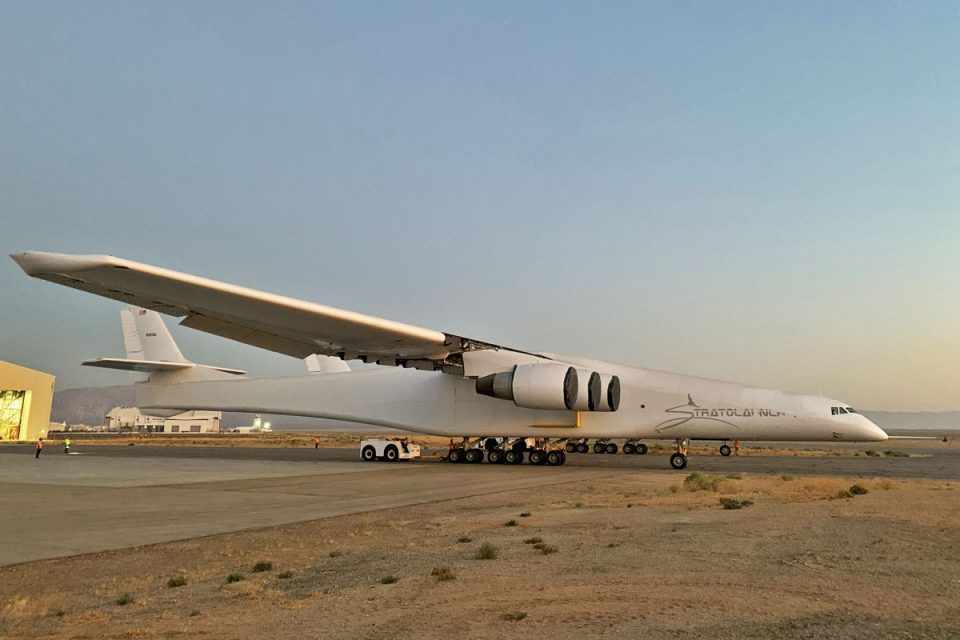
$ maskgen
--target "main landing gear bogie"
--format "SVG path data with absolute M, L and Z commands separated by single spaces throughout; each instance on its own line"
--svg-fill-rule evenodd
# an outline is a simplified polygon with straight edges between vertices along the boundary
M 524 463 L 524 453 L 527 453 L 527 461 L 533 465 L 560 466 L 566 463 L 566 452 L 545 440 L 536 442 L 536 446 L 529 447 L 526 440 L 520 439 L 511 442 L 505 438 L 483 438 L 473 444 L 466 438 L 462 444 L 451 444 L 446 460 L 451 463 L 469 463 L 474 464 L 482 462 L 485 457 L 489 464 L 500 464 L 515 465 Z

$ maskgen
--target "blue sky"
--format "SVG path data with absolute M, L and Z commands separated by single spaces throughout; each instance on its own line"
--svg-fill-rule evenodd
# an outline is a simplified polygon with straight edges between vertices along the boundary
M 831 396 L 874 410 L 959 408 L 960 305 L 956 283 L 960 250 L 960 12 L 954 3 L 859 2 L 609 3 L 602 7 L 551 3 L 397 3 L 81 3 L 6 3 L 0 10 L 0 249 L 112 254 L 501 343 L 578 354 Z M 25 278 L 11 261 L 0 267 L 0 358 L 55 372 L 60 388 L 125 382 L 124 374 L 80 368 L 83 358 L 120 353 L 119 304 Z M 300 372 L 300 362 L 180 328 L 172 330 L 192 358 L 272 374 Z

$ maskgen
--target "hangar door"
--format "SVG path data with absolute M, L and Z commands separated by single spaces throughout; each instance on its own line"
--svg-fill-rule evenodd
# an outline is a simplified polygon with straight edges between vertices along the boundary
M 24 410 L 27 392 L 19 390 L 0 390 L 0 440 L 18 440 Z

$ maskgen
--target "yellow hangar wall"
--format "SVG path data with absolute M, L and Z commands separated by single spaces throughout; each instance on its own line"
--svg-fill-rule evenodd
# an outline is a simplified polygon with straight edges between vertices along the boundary
M 34 440 L 42 435 L 45 436 L 49 426 L 55 380 L 55 376 L 0 360 L 0 440 Z

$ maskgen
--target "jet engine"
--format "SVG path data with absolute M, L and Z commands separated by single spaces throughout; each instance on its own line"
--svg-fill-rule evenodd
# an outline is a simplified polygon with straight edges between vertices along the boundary
M 620 379 L 614 375 L 604 374 L 560 364 L 548 363 L 516 365 L 512 370 L 479 377 L 476 382 L 476 393 L 500 399 L 513 401 L 517 407 L 537 409 L 586 411 L 617 411 L 620 401 Z
M 577 402 L 579 387 L 577 370 L 572 366 L 548 363 L 517 365 L 510 371 L 492 374 L 478 378 L 476 382 L 476 390 L 479 394 L 512 401 L 519 407 L 536 409 L 573 410 Z

